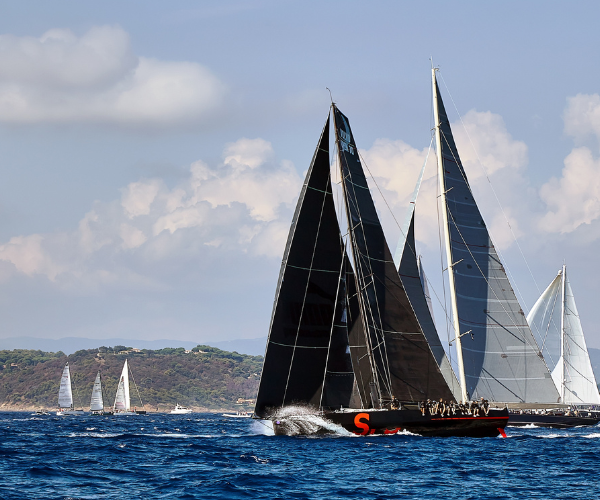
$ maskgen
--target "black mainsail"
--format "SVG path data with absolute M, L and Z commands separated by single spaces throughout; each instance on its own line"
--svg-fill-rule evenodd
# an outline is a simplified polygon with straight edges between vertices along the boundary
M 380 407 L 394 399 L 406 401 L 420 401 L 426 398 L 452 400 L 453 396 L 440 371 L 406 294 L 391 255 L 370 193 L 347 117 L 333 104 L 335 129 L 345 203 L 361 316 L 367 340 L 373 377 L 370 393 L 373 407 Z
M 483 398 L 501 402 L 556 403 L 560 398 L 504 269 L 476 203 L 459 156 L 433 70 L 433 85 L 436 128 L 441 197 L 446 220 L 445 229 L 449 276 L 453 303 L 457 346 L 464 370 L 461 381 L 465 398 Z
M 349 354 L 345 306 L 345 280 L 339 278 L 345 275 L 348 265 L 336 215 L 331 187 L 329 148 L 329 122 L 328 118 L 303 185 L 291 226 L 282 262 L 255 412 L 260 418 L 285 405 L 299 403 L 314 406 L 348 406 L 354 381 Z

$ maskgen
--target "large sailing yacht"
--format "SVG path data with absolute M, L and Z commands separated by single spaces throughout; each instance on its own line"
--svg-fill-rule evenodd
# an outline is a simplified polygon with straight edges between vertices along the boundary
M 547 364 L 548 358 L 538 345 L 489 234 L 487 227 L 478 208 L 460 159 L 436 80 L 436 69 L 432 70 L 437 156 L 449 283 L 458 369 L 462 400 L 484 398 L 513 408 L 509 422 L 514 425 L 534 423 L 530 416 L 545 412 L 546 425 L 559 427 L 596 424 L 600 419 L 589 417 L 567 417 L 561 409 L 566 401 L 562 387 L 555 382 Z
M 392 434 L 404 429 L 424 435 L 455 436 L 496 436 L 502 432 L 508 418 L 506 409 L 484 409 L 480 415 L 457 403 L 408 298 L 385 238 L 366 180 L 347 117 L 332 103 L 337 154 L 344 200 L 344 213 L 336 215 L 330 175 L 329 140 L 329 116 L 326 123 L 302 188 L 288 237 L 277 287 L 266 352 L 255 410 L 255 418 L 271 419 L 276 434 L 323 432 L 329 428 L 324 422 L 306 427 L 298 424 L 316 415 L 357 434 Z M 347 220 L 347 240 L 342 237 L 337 215 Z M 426 400 L 437 400 L 436 406 L 425 404 Z

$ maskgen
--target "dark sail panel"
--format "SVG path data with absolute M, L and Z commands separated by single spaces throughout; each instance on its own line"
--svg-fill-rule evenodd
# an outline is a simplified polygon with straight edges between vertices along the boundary
M 502 264 L 497 253 L 473 196 L 454 141 L 449 121 L 436 82 L 441 158 L 451 254 L 449 258 L 454 276 L 456 302 L 460 333 L 472 333 L 461 338 L 467 393 L 472 398 L 484 397 L 491 400 L 503 402 L 527 402 L 552 403 L 557 402 L 559 396 Z
M 438 334 L 425 293 L 417 260 L 415 248 L 414 219 L 414 211 L 413 211 L 407 232 L 399 268 L 399 273 L 402 283 L 428 343 L 446 382 L 452 391 L 456 399 L 460 399 L 460 386 L 443 347 Z
M 358 296 L 372 358 L 372 365 L 375 369 L 374 382 L 379 393 L 371 393 L 373 397 L 380 397 L 383 404 L 394 398 L 407 401 L 417 401 L 427 398 L 454 399 L 438 367 L 404 290 L 385 238 L 366 180 L 347 118 L 334 105 L 334 115 L 338 150 L 356 275 L 359 292 Z M 379 402 L 373 401 L 373 405 L 377 406 Z
M 344 330 L 346 345 L 341 349 L 341 329 L 342 308 L 336 306 L 345 290 L 340 290 L 340 276 L 343 271 L 343 246 L 335 210 L 330 178 L 329 140 L 329 122 L 328 118 L 305 180 L 291 226 L 281 268 L 255 412 L 260 417 L 268 416 L 274 410 L 286 404 L 298 403 L 320 406 L 327 365 L 341 371 L 337 357 L 340 350 L 346 351 L 347 335 Z M 346 386 L 348 400 L 353 384 L 335 384 L 331 382 L 328 397 L 335 393 L 335 403 L 344 399 L 341 394 Z M 328 357 L 331 338 L 335 353 Z M 329 379 L 347 378 L 330 375 Z
M 363 321 L 361 316 L 355 275 L 348 261 L 346 275 L 348 308 L 347 313 L 348 338 L 352 364 L 355 375 L 356 387 L 361 404 L 356 407 L 368 408 L 372 408 L 373 404 L 371 400 L 370 390 L 370 386 L 373 381 L 373 376 Z
M 321 406 L 325 409 L 333 409 L 353 407 L 351 399 L 355 379 L 349 346 L 348 303 L 347 295 L 348 269 L 351 269 L 349 260 L 344 253 L 344 262 L 341 276 L 335 317 L 336 321 L 332 329 Z

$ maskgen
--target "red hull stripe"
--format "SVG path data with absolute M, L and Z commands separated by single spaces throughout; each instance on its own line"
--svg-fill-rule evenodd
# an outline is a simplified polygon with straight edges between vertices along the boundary
M 437 420 L 435 421 L 442 420 L 476 420 L 493 419 L 497 419 L 508 420 L 508 416 L 505 417 L 499 416 L 497 417 L 451 417 L 433 418 L 430 420 Z

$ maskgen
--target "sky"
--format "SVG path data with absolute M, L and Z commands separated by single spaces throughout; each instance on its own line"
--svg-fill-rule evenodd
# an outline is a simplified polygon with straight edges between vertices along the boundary
M 427 156 L 432 128 L 431 59 L 440 69 L 440 86 L 470 183 L 526 312 L 565 262 L 589 346 L 600 347 L 599 273 L 597 262 L 600 234 L 600 84 L 598 8 L 596 2 L 519 2 L 285 1 L 142 1 L 89 3 L 67 1 L 0 2 L 0 319 L 0 337 L 168 339 L 203 342 L 266 336 L 286 237 L 300 187 L 328 112 L 330 94 L 349 119 L 375 191 L 374 195 L 392 252 L 421 166 Z M 417 206 L 417 242 L 436 295 L 443 298 L 435 194 L 435 165 L 431 154 Z M 445 324 L 438 304 L 438 325 Z

